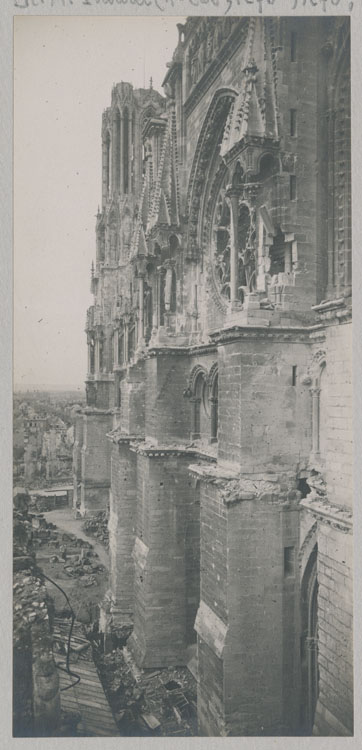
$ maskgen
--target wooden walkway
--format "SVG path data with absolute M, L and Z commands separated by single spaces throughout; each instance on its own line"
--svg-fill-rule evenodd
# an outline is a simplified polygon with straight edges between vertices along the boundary
M 71 645 L 70 670 L 81 677 L 79 684 L 60 693 L 61 701 L 61 707 L 64 711 L 80 714 L 81 720 L 77 727 L 77 731 L 81 736 L 102 737 L 119 737 L 120 733 L 117 726 L 105 695 L 92 657 L 91 646 L 87 647 L 88 641 L 84 638 L 80 624 L 74 623 Z M 56 618 L 54 630 L 55 652 L 55 659 L 64 665 L 66 647 L 70 625 L 70 621 Z M 59 669 L 60 685 L 61 690 L 74 682 L 76 678 L 64 672 Z

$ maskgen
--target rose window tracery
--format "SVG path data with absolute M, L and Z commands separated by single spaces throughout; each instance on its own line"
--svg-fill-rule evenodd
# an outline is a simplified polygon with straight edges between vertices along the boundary
M 254 211 L 250 209 L 246 203 L 242 203 L 239 208 L 238 219 L 238 282 L 239 296 L 243 297 L 243 288 L 247 291 L 252 291 L 255 287 L 255 259 L 256 231 Z
M 256 284 L 255 280 L 256 272 L 255 254 L 256 242 L 256 231 L 255 210 L 242 198 L 242 189 L 239 196 L 228 192 L 228 186 L 225 179 L 219 191 L 215 206 L 213 223 L 214 275 L 219 292 L 228 300 L 232 299 L 231 286 L 232 243 L 235 243 L 235 264 L 237 256 L 237 299 L 242 303 L 246 292 L 254 291 Z

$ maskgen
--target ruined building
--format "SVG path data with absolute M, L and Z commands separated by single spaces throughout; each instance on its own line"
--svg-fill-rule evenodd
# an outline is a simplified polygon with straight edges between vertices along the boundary
M 110 556 L 109 619 L 113 627 L 129 627 L 128 647 L 139 666 L 146 668 L 188 664 L 197 677 L 199 730 L 202 735 L 269 735 L 292 734 L 347 735 L 352 734 L 352 695 L 351 278 L 350 93 L 349 18 L 201 18 L 193 17 L 179 27 L 179 41 L 163 83 L 164 97 L 152 89 L 134 89 L 130 83 L 117 83 L 102 119 L 102 205 L 96 220 L 96 258 L 91 281 L 94 303 L 88 310 L 86 328 L 88 345 L 87 406 L 77 420 L 74 456 L 75 497 L 83 516 L 109 506 Z

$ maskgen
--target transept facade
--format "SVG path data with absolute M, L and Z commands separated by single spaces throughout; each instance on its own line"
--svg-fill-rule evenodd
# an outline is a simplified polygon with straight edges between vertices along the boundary
M 352 649 L 351 185 L 349 20 L 344 18 L 234 18 L 191 18 L 178 26 L 179 41 L 163 82 L 164 93 L 117 83 L 102 119 L 102 205 L 96 221 L 96 257 L 90 280 L 95 303 L 87 311 L 86 332 L 88 349 L 87 406 L 77 418 L 73 464 L 75 504 L 85 517 L 109 506 L 110 556 L 109 595 L 101 610 L 104 627 L 123 628 L 129 633 L 128 646 L 139 666 L 146 668 L 188 664 L 197 679 L 200 734 L 213 736 L 352 735 Z

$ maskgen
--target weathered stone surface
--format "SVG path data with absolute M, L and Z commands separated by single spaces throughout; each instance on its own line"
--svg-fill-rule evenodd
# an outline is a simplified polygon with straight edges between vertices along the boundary
M 76 430 L 73 479 L 80 484 L 80 510 L 87 515 L 109 506 L 110 594 L 101 614 L 106 628 L 133 628 L 128 644 L 140 667 L 156 668 L 186 663 L 197 636 L 198 709 L 200 733 L 211 736 L 311 734 L 316 710 L 315 734 L 346 734 L 352 731 L 352 680 L 351 657 L 352 608 L 350 535 L 352 528 L 350 278 L 350 143 L 348 19 L 238 18 L 189 19 L 180 30 L 180 41 L 165 80 L 165 97 L 121 82 L 113 88 L 111 105 L 103 114 L 102 208 L 97 215 L 97 256 L 92 281 L 94 303 L 87 315 L 88 348 L 87 406 Z M 132 108 L 132 160 L 120 122 Z M 175 720 L 182 722 L 182 703 L 171 706 Z

